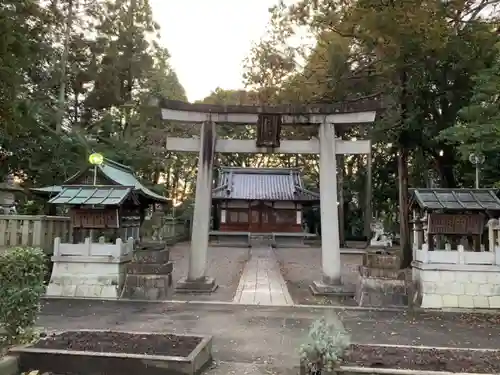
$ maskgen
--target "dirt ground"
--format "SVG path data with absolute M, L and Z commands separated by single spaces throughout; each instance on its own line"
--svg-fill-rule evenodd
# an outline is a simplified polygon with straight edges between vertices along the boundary
M 354 305 L 355 301 L 351 298 L 344 299 L 321 297 L 316 297 L 311 294 L 309 287 L 313 281 L 321 280 L 321 248 L 317 247 L 309 248 L 279 248 L 275 249 L 276 256 L 280 265 L 281 271 L 295 304 L 326 305 Z M 358 267 L 362 262 L 362 254 L 341 254 L 342 268 L 342 275 L 343 281 L 349 290 L 354 291 L 358 273 Z
M 377 347 L 361 345 L 353 345 L 348 351 L 344 359 L 345 366 L 354 366 L 382 368 L 413 369 L 423 371 L 444 371 L 456 373 L 500 373 L 500 351 L 475 351 L 453 350 L 421 349 L 402 347 Z
M 206 301 L 218 301 L 229 302 L 233 300 L 239 281 L 242 272 L 248 258 L 248 248 L 219 247 L 208 247 L 207 262 L 208 266 L 207 271 L 207 276 L 214 277 L 218 287 L 214 293 L 193 295 L 178 293 L 174 294 L 173 299 L 185 301 L 191 300 Z M 174 284 L 183 277 L 187 276 L 189 264 L 189 242 L 174 245 L 171 249 L 170 258 L 174 263 L 173 274 Z
M 352 342 L 361 344 L 421 345 L 462 348 L 500 348 L 500 315 L 460 314 L 437 312 L 398 312 L 340 309 L 325 307 L 310 308 L 297 306 L 279 307 L 177 303 L 112 302 L 73 300 L 47 300 L 42 310 L 38 324 L 49 332 L 71 329 L 107 329 L 122 331 L 180 333 L 189 333 L 213 336 L 214 365 L 205 375 L 221 375 L 234 374 L 261 375 L 265 374 L 296 375 L 299 362 L 298 347 L 304 343 L 310 324 L 320 317 L 325 317 L 333 323 L 344 327 L 351 336 Z

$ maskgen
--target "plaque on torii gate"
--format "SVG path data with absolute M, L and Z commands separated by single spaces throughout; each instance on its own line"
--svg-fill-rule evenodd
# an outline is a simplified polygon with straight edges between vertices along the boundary
M 188 275 L 177 283 L 177 292 L 213 292 L 216 287 L 215 279 L 206 276 L 211 201 L 212 193 L 212 173 L 215 153 L 266 153 L 293 154 L 320 154 L 320 201 L 322 236 L 322 279 L 313 283 L 311 290 L 316 294 L 342 293 L 340 250 L 338 223 L 337 194 L 336 156 L 344 154 L 364 154 L 371 155 L 371 144 L 369 140 L 346 141 L 336 138 L 336 130 L 360 124 L 373 122 L 381 105 L 379 99 L 310 106 L 245 106 L 194 104 L 163 99 L 159 102 L 163 120 L 200 124 L 200 138 L 166 137 L 166 147 L 167 151 L 190 152 L 199 152 L 195 206 L 194 211 Z M 257 124 L 257 140 L 225 139 L 216 139 L 216 124 Z M 300 124 L 316 125 L 318 129 L 318 136 L 307 140 L 289 140 L 280 138 L 282 126 L 297 125 Z M 335 228 L 335 230 L 325 230 L 325 228 Z
M 256 146 L 260 148 L 263 147 L 272 148 L 272 149 L 280 147 L 280 140 L 281 126 L 282 116 L 279 114 L 260 114 L 258 118 L 257 127 L 257 135 Z

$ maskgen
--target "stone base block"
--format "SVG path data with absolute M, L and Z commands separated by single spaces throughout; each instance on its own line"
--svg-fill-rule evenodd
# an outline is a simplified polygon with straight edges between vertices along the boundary
M 404 280 L 370 277 L 360 275 L 356 287 L 356 292 L 355 299 L 359 306 L 374 307 L 397 307 L 408 306 L 409 299 L 408 297 L 407 282 Z
M 164 275 L 148 275 L 128 274 L 126 279 L 121 298 L 148 300 L 166 300 L 170 298 L 172 294 L 172 277 L 171 273 Z
M 215 278 L 206 277 L 196 280 L 189 280 L 185 277 L 179 280 L 176 285 L 175 291 L 178 293 L 211 293 L 215 291 L 218 286 L 215 282 Z
M 413 269 L 413 304 L 422 308 L 442 309 L 452 308 L 475 309 L 500 309 L 500 267 L 496 265 L 466 264 L 429 264 L 415 261 L 412 263 Z
M 158 264 L 138 263 L 132 262 L 127 265 L 127 271 L 126 269 L 128 275 L 134 274 L 141 275 L 166 275 L 170 274 L 173 270 L 173 262 L 169 262 L 164 264 Z
M 54 262 L 50 281 L 47 288 L 46 295 L 50 297 L 72 297 L 95 298 L 119 298 L 125 279 L 125 273 L 126 265 L 130 258 L 118 259 L 109 259 L 102 257 L 95 257 L 72 256 L 61 256 L 52 258 Z
M 351 290 L 342 284 L 327 284 L 321 281 L 314 281 L 309 287 L 312 294 L 316 296 L 322 296 L 351 297 L 354 295 L 354 291 Z
M 386 251 L 369 250 L 364 254 L 363 259 L 363 266 L 370 268 L 399 270 L 399 268 L 401 259 L 399 254 L 396 254 Z
M 46 297 L 73 297 L 88 298 L 117 299 L 120 295 L 120 288 L 116 285 L 90 284 L 78 284 L 76 277 L 73 281 L 78 285 L 70 284 L 63 285 L 54 283 L 49 283 L 46 293 Z
M 133 257 L 133 262 L 136 263 L 159 264 L 164 264 L 169 262 L 169 250 L 165 248 L 161 249 L 163 250 L 140 249 L 134 252 Z

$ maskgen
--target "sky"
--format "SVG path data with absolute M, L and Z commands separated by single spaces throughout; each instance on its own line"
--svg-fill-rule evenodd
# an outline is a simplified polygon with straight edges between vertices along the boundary
M 171 55 L 171 63 L 186 91 L 189 101 L 201 100 L 218 87 L 225 89 L 242 89 L 243 60 L 248 56 L 253 42 L 257 42 L 264 34 L 269 20 L 268 8 L 275 4 L 278 0 L 150 0 L 153 10 L 155 20 L 161 27 L 162 45 L 168 49 Z

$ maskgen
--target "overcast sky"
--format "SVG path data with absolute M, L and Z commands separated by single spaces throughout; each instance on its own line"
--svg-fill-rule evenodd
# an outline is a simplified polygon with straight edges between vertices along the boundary
M 248 54 L 254 41 L 258 41 L 264 33 L 269 19 L 268 8 L 275 4 L 278 0 L 151 0 L 155 20 L 161 25 L 162 44 L 167 47 L 172 57 L 171 62 L 185 90 L 190 101 L 202 99 L 218 86 L 224 89 L 235 89 L 242 88 L 242 61 Z

